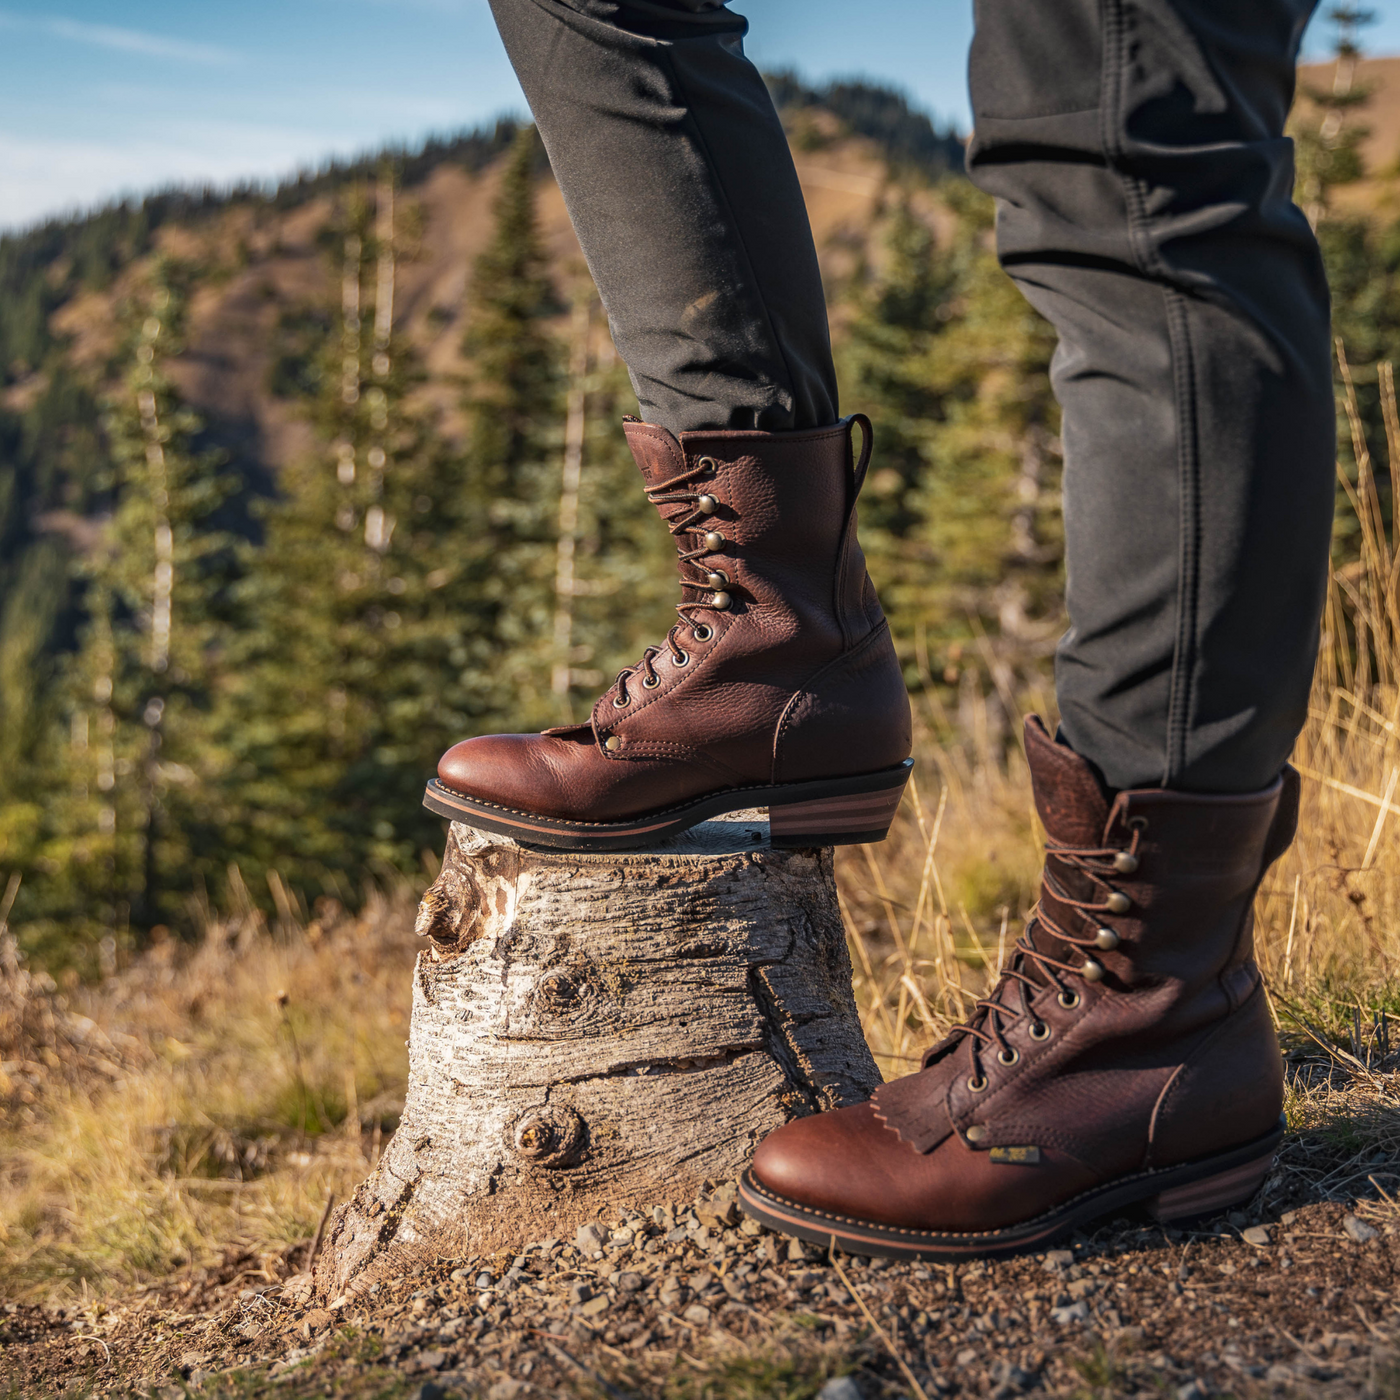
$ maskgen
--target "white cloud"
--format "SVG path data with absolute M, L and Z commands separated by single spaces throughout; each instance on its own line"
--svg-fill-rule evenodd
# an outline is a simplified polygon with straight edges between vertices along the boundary
M 0 130 L 0 230 L 24 227 L 46 217 L 92 207 L 113 199 L 176 183 L 230 185 L 245 179 L 268 179 L 316 161 L 310 152 L 329 151 L 329 144 L 313 133 L 229 124 L 189 128 L 178 141 L 124 139 L 119 142 L 28 137 Z
M 232 50 L 218 46 L 189 41 L 127 28 L 74 20 L 62 16 L 46 17 L 30 16 L 0 9 L 0 27 L 43 32 L 59 38 L 112 50 L 187 63 L 227 67 L 239 62 L 241 56 Z

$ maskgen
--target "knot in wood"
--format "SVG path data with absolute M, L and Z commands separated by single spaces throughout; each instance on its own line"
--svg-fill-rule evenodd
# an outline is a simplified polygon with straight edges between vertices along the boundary
M 420 902 L 415 921 L 415 933 L 421 937 L 430 937 L 439 942 L 453 942 L 456 938 L 457 912 L 452 899 L 447 890 L 435 884 L 425 892 Z
M 513 1134 L 514 1149 L 518 1157 L 531 1164 L 551 1168 L 559 1168 L 573 1165 L 580 1159 L 586 1133 L 582 1119 L 571 1108 L 529 1110 L 516 1123 Z
M 592 998 L 593 989 L 586 973 L 576 973 L 557 971 L 548 974 L 541 979 L 537 993 L 538 999 L 544 1008 L 557 1012 L 565 1012 Z

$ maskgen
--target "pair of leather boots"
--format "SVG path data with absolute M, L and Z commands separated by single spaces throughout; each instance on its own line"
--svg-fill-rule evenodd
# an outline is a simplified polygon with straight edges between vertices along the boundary
M 1039 901 L 1010 963 L 971 1019 L 928 1052 L 918 1073 L 884 1084 L 869 1103 L 790 1122 L 762 1142 L 739 1190 L 744 1210 L 769 1227 L 858 1254 L 950 1259 L 1034 1248 L 1088 1219 L 1137 1206 L 1165 1221 L 1216 1211 L 1248 1199 L 1263 1181 L 1281 1135 L 1282 1066 L 1252 947 L 1252 902 L 1263 873 L 1293 839 L 1298 779 L 1291 768 L 1260 793 L 1221 797 L 1154 789 L 1106 793 L 1090 764 L 1029 719 L 1025 745 L 1047 849 Z M 829 429 L 783 434 L 668 431 L 632 420 L 624 428 L 651 498 L 676 539 L 682 591 L 678 624 L 595 703 L 589 722 L 535 734 L 474 737 L 446 753 L 424 802 L 439 814 L 538 844 L 583 850 L 635 848 L 737 807 L 769 806 L 773 844 L 800 847 L 884 839 L 912 766 L 910 710 L 901 672 L 856 536 L 855 502 L 870 459 L 870 425 L 860 414 Z M 860 458 L 852 452 L 852 426 L 863 430 Z

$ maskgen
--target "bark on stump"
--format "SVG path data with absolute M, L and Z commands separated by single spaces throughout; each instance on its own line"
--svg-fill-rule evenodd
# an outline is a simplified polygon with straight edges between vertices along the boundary
M 643 852 L 585 855 L 543 850 L 453 823 L 441 872 L 419 907 L 418 930 L 429 942 L 418 956 L 414 979 L 408 1092 L 401 1122 L 375 1172 L 336 1213 L 316 1269 L 317 1292 L 330 1298 L 430 1260 L 485 1254 L 546 1237 L 571 1239 L 579 1225 L 615 1208 L 690 1201 L 706 1180 L 737 1176 L 764 1134 L 793 1117 L 866 1099 L 881 1081 L 858 1022 L 830 849 L 773 850 L 763 814 L 732 814 Z

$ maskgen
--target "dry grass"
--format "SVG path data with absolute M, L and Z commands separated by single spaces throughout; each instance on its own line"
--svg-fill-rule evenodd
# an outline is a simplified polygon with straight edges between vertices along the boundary
M 305 928 L 288 919 L 269 930 L 247 901 L 191 951 L 167 943 L 98 989 L 64 992 L 23 970 L 0 938 L 0 1294 L 53 1298 L 125 1288 L 184 1264 L 240 1250 L 270 1271 L 307 1243 L 332 1192 L 342 1196 L 367 1174 L 405 1086 L 413 890 L 375 894 L 357 919 L 330 909 Z M 1400 1155 L 1400 1059 L 1393 1044 L 1400 937 L 1400 571 L 1364 450 L 1359 483 L 1346 485 L 1364 537 L 1363 558 L 1334 576 L 1312 706 L 1294 758 L 1305 778 L 1299 839 L 1270 875 L 1259 901 L 1258 951 L 1292 1062 L 1285 1168 L 1312 1193 L 1335 1198 L 1369 1191 L 1377 1157 Z M 923 1049 L 969 1011 L 1012 948 L 1034 896 L 1040 841 L 1023 757 L 1001 741 L 1013 696 L 962 697 L 957 727 L 935 708 L 923 710 L 918 783 L 888 844 L 843 851 L 839 868 L 864 1026 L 886 1076 L 910 1072 Z M 1400 465 L 1400 422 L 1388 369 L 1384 373 L 1392 461 Z M 1030 696 L 1025 706 L 1047 710 L 1047 696 Z M 953 731 L 957 743 L 936 743 L 931 735 Z
M 311 1235 L 331 1192 L 344 1196 L 367 1172 L 386 1131 L 392 1131 L 406 1078 L 413 893 L 373 894 L 360 918 L 328 915 L 304 928 L 268 929 L 252 908 L 212 925 L 198 950 L 165 943 L 99 989 L 62 995 L 48 979 L 29 975 L 0 947 L 0 1125 L 0 1295 L 61 1297 L 117 1288 L 228 1252 L 279 1257 Z

